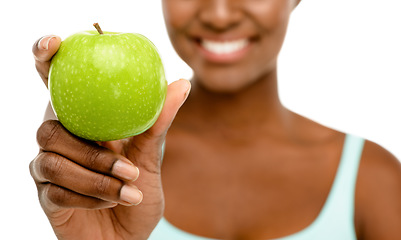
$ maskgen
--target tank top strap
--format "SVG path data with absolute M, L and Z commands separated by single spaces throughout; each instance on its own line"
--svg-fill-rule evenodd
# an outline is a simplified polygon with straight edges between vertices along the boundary
M 329 215 L 326 220 L 338 224 L 338 221 L 341 220 L 354 225 L 354 211 L 355 189 L 360 160 L 364 144 L 364 139 L 348 134 L 345 139 L 342 155 L 335 179 L 333 183 L 331 191 L 329 195 L 322 213 L 324 215 Z
M 354 202 L 355 188 L 359 165 L 364 143 L 364 139 L 348 133 L 345 138 L 341 157 L 337 172 L 329 194 L 323 207 L 319 215 L 311 225 L 299 232 L 289 236 L 279 239 L 282 240 L 298 240 L 321 239 L 330 240 L 334 239 L 349 240 L 357 240 L 354 225 Z

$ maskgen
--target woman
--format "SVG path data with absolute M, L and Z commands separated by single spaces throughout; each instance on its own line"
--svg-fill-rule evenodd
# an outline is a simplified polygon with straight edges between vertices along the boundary
M 41 151 L 30 165 L 31 174 L 37 185 L 41 204 L 57 236 L 61 239 L 149 239 L 238 239 L 398 239 L 401 235 L 401 167 L 399 161 L 387 151 L 372 142 L 322 126 L 290 111 L 281 105 L 277 90 L 277 57 L 284 39 L 289 17 L 300 0 L 164 0 L 163 5 L 166 24 L 170 38 L 178 54 L 194 71 L 191 94 L 188 80 L 179 80 L 169 85 L 165 107 L 155 125 L 145 133 L 125 140 L 97 144 L 80 139 L 70 134 L 55 120 L 45 121 L 38 131 L 38 141 Z M 46 85 L 51 56 L 58 50 L 60 37 L 48 36 L 37 41 L 33 47 L 38 71 Z M 47 112 L 47 119 L 54 119 L 50 107 Z M 163 156 L 162 146 L 165 141 L 167 145 Z

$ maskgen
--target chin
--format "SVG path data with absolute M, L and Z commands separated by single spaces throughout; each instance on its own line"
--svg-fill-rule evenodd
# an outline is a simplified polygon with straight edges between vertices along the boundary
M 210 92 L 228 94 L 234 94 L 239 92 L 247 88 L 250 84 L 239 81 L 231 80 L 224 80 L 218 79 L 220 80 L 206 79 L 197 79 L 197 82 L 201 87 Z

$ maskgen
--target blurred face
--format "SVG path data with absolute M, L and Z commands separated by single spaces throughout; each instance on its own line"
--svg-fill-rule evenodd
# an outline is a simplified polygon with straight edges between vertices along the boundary
M 298 1 L 294 0 L 163 0 L 163 7 L 166 26 L 172 43 L 179 56 L 193 69 L 196 81 L 211 91 L 226 92 L 235 92 L 261 79 L 276 69 L 276 60 L 284 39 L 290 14 Z

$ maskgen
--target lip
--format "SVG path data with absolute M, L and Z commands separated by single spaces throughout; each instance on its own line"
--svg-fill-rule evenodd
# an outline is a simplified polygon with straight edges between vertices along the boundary
M 207 61 L 215 63 L 226 64 L 234 63 L 239 61 L 245 57 L 250 50 L 252 46 L 253 42 L 251 38 L 247 38 L 243 37 L 244 38 L 221 39 L 223 38 L 218 39 L 214 38 L 199 38 L 193 39 L 201 56 L 205 58 Z M 222 49 L 219 50 L 217 46 L 220 46 Z M 205 46 L 209 44 L 209 47 Z

